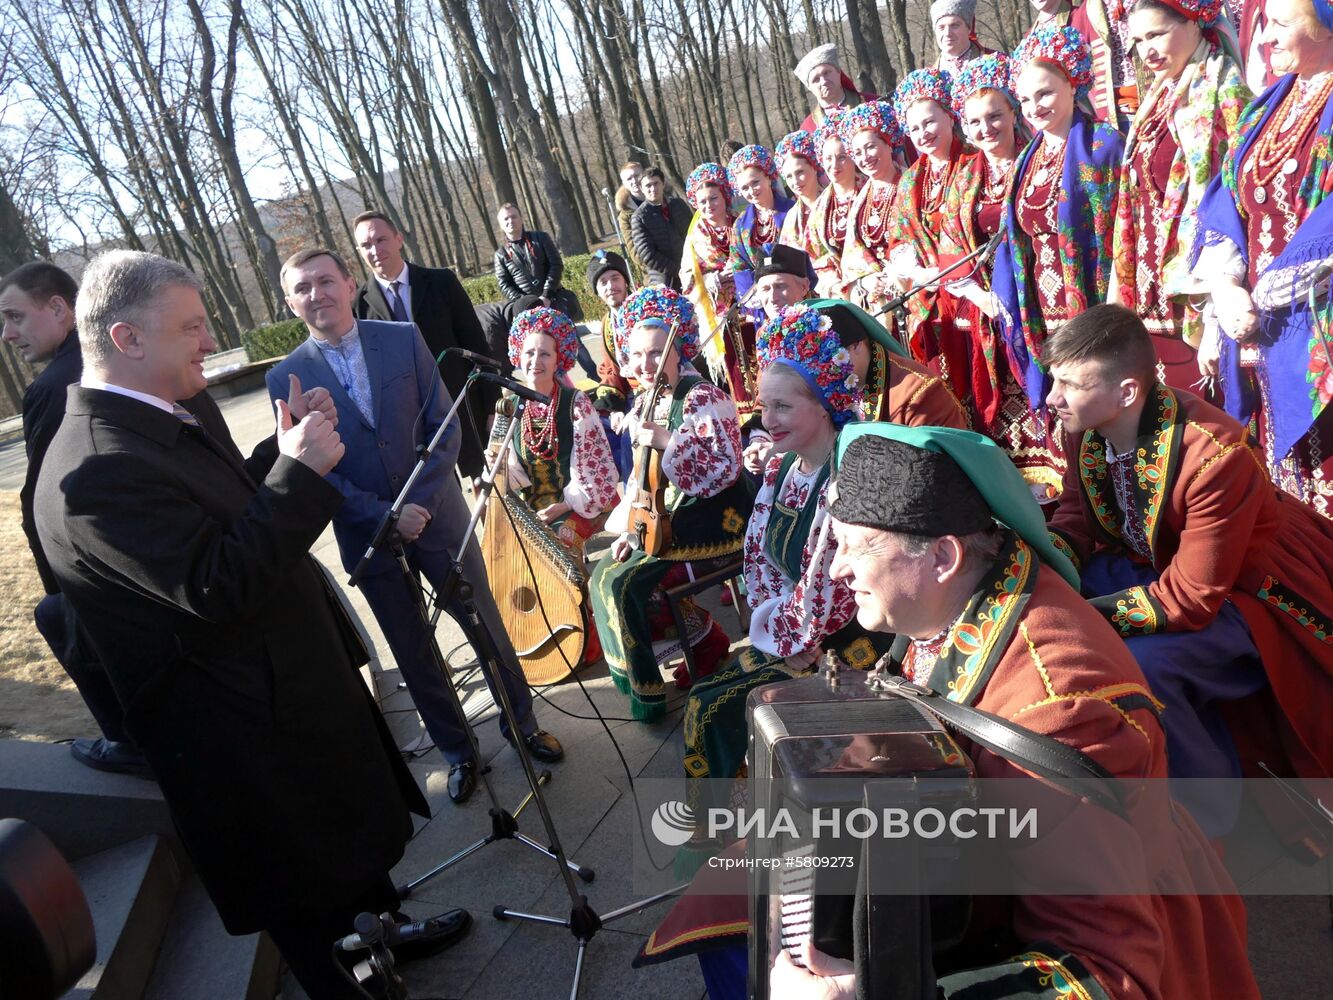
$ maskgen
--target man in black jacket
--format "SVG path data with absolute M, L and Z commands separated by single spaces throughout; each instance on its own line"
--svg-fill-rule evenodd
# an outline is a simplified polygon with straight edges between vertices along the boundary
M 560 310 L 576 322 L 582 320 L 582 312 L 575 295 L 562 287 L 564 265 L 562 256 L 549 235 L 545 232 L 526 229 L 522 212 L 510 202 L 500 208 L 497 217 L 504 239 L 494 254 L 494 272 L 502 293 L 508 302 L 513 303 L 526 296 L 539 296 L 543 305 Z
M 685 241 L 693 214 L 685 202 L 677 197 L 667 197 L 665 175 L 659 167 L 650 167 L 639 183 L 645 199 L 631 218 L 631 239 L 637 255 L 646 269 L 646 284 L 658 284 L 680 291 L 681 283 L 679 274 Z
M 34 610 L 35 624 L 63 668 L 74 682 L 104 736 L 74 740 L 69 748 L 77 761 L 96 769 L 148 776 L 147 764 L 124 730 L 124 712 L 104 671 L 79 633 L 71 606 L 63 599 L 38 537 L 34 514 L 34 492 L 45 455 L 64 417 L 67 387 L 80 381 L 82 357 L 75 328 L 76 281 L 62 269 L 46 262 L 32 262 L 21 266 L 0 280 L 0 317 L 3 321 L 3 341 L 18 349 L 27 363 L 46 365 L 23 393 L 22 412 L 27 468 L 20 494 L 22 526 L 46 594 Z
M 146 253 L 118 250 L 98 256 L 87 268 L 76 311 L 86 371 L 69 393 L 66 417 L 51 444 L 36 490 L 37 527 L 53 572 L 125 705 L 126 726 L 152 766 L 183 844 L 230 934 L 268 930 L 308 995 L 326 1000 L 363 998 L 334 964 L 331 947 L 360 911 L 393 911 L 398 898 L 388 874 L 412 834 L 411 812 L 430 814 L 358 672 L 366 653 L 309 550 L 344 499 L 324 477 L 343 455 L 332 398 L 325 389 L 292 392 L 276 404 L 277 431 L 244 460 L 205 387 L 201 360 L 214 349 L 197 277 L 179 264 Z M 471 921 L 463 910 L 449 916 L 449 936 L 461 935 Z
M 397 225 L 383 212 L 367 210 L 353 219 L 357 249 L 372 276 L 358 288 L 353 304 L 356 318 L 415 323 L 436 362 L 452 399 L 459 398 L 471 366 L 458 357 L 440 359 L 441 352 L 456 347 L 501 359 L 493 354 L 470 298 L 452 269 L 430 268 L 405 262 L 403 255 L 403 237 Z M 461 474 L 475 479 L 482 470 L 488 416 L 499 394 L 483 383 L 475 385 L 459 412 L 462 435 L 457 467 Z

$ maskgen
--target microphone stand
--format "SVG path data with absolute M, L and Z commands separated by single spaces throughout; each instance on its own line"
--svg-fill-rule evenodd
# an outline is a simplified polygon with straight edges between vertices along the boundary
M 988 255 L 994 251 L 1003 235 L 1004 230 L 1000 229 L 987 243 L 935 273 L 926 281 L 889 300 L 886 305 L 874 314 L 876 318 L 891 312 L 901 322 L 902 318 L 900 314 L 906 302 L 920 292 L 936 289 L 945 278 L 964 264 Z
M 391 550 L 416 599 L 417 610 L 426 626 L 428 649 L 444 680 L 448 699 L 464 729 L 483 788 L 491 802 L 492 833 L 460 851 L 430 871 L 396 888 L 401 899 L 406 899 L 421 885 L 489 844 L 504 839 L 516 840 L 558 862 L 571 886 L 570 871 L 588 883 L 596 876 L 593 870 L 567 860 L 559 845 L 552 820 L 538 789 L 552 778 L 549 769 L 536 773 L 503 680 L 505 668 L 472 599 L 472 587 L 463 577 L 462 559 L 468 543 L 472 541 L 486 499 L 520 421 L 524 402 L 520 397 L 503 447 L 484 477 L 485 493 L 474 509 L 445 584 L 436 595 L 433 615 L 426 592 L 409 564 L 403 544 L 395 542 Z M 498 706 L 510 729 L 531 790 L 512 812 L 503 808 L 488 777 L 489 767 L 482 766 L 479 746 L 435 634 L 435 628 L 440 612 L 456 592 L 467 620 L 467 636 L 474 645 L 478 660 L 495 680 L 494 689 Z M 450 412 L 428 443 L 418 446 L 418 462 L 378 528 L 370 545 L 348 581 L 355 587 L 375 553 L 386 545 L 408 494 L 442 438 L 463 398 L 481 373 L 471 373 Z M 535 798 L 555 851 L 518 832 L 517 817 Z

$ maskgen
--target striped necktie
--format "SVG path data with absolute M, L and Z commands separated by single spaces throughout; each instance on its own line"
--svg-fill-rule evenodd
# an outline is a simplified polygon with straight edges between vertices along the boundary
M 188 427 L 193 428 L 202 432 L 203 430 L 202 426 L 196 417 L 189 410 L 177 403 L 173 403 L 173 415 L 184 424 Z

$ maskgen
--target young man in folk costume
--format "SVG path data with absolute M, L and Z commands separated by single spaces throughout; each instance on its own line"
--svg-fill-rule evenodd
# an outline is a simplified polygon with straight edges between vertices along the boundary
M 630 270 L 624 258 L 612 251 L 597 250 L 590 257 L 586 274 L 588 285 L 608 309 L 601 325 L 603 357 L 597 364 L 598 384 L 592 393 L 592 404 L 601 416 L 603 426 L 621 477 L 627 476 L 632 462 L 632 448 L 621 432 L 625 416 L 633 396 L 633 387 L 620 371 L 618 343 L 624 340 L 624 325 L 621 307 L 631 292 Z
M 840 66 L 838 48 L 832 42 L 812 48 L 798 63 L 793 73 L 816 99 L 816 105 L 800 126 L 803 131 L 813 132 L 822 125 L 828 116 L 834 112 L 854 107 L 868 100 L 874 100 L 875 96 L 858 92 L 853 81 Z
M 931 22 L 939 53 L 936 69 L 954 75 L 960 72 L 966 63 L 994 51 L 979 44 L 976 37 L 976 0 L 933 0 L 929 10 Z
M 1268 685 L 1294 731 L 1290 760 L 1301 775 L 1333 776 L 1333 734 L 1327 722 L 1333 713 L 1333 527 L 1268 482 L 1240 424 L 1206 402 L 1157 382 L 1153 346 L 1142 321 L 1123 307 L 1104 305 L 1084 313 L 1048 342 L 1053 383 L 1049 402 L 1078 451 L 1050 531 L 1081 564 L 1084 592 L 1124 638 L 1167 711 L 1163 719 L 1173 778 L 1239 778 L 1242 764 L 1221 716 L 1219 704 L 1252 695 Z M 1210 834 L 1227 833 L 1239 803 L 1213 795 L 1195 814 Z
M 1044 517 L 1021 476 L 992 440 L 965 430 L 860 422 L 842 430 L 828 504 L 837 550 L 829 573 L 852 590 L 861 628 L 896 634 L 887 669 L 953 702 L 966 704 L 1083 752 L 1122 783 L 1129 822 L 1105 808 L 1090 822 L 1066 822 L 1061 809 L 1075 799 L 1058 792 L 1043 805 L 1040 844 L 1004 852 L 1015 874 L 1049 886 L 1055 872 L 1072 887 L 1089 886 L 1091 862 L 1098 887 L 1135 886 L 1112 894 L 996 896 L 974 911 L 964 943 L 933 964 L 921 955 L 928 995 L 950 998 L 1131 1000 L 1200 997 L 1252 1000 L 1260 995 L 1246 956 L 1244 909 L 1221 865 L 1188 812 L 1170 808 L 1141 779 L 1166 777 L 1167 754 L 1156 703 L 1141 673 L 1115 632 L 1077 592 L 1078 573 L 1048 537 Z M 748 902 L 743 895 L 708 895 L 701 880 L 698 895 L 687 894 L 645 944 L 641 958 L 651 960 L 716 944 L 744 949 Z M 768 996 L 785 1000 L 853 998 L 858 988 L 854 964 L 825 955 L 807 942 L 802 948 L 803 968 L 783 948 L 771 972 Z M 959 739 L 979 778 L 1008 783 L 1031 775 L 1013 762 L 966 739 Z M 711 985 L 710 997 L 745 995 Z
M 671 617 L 660 589 L 686 579 L 689 562 L 697 569 L 740 552 L 753 497 L 741 469 L 740 428 L 734 405 L 724 393 L 681 365 L 698 352 L 698 329 L 690 301 L 669 289 L 647 288 L 634 293 L 624 306 L 629 335 L 621 359 L 646 393 L 651 391 L 660 365 L 663 383 L 656 410 L 651 414 L 633 413 L 627 429 L 640 452 L 655 450 L 667 483 L 665 506 L 670 515 L 671 540 L 668 549 L 656 557 L 643 552 L 629 529 L 631 510 L 638 498 L 638 479 L 630 481 L 625 496 L 607 522 L 608 530 L 621 533 L 591 576 L 590 592 L 594 614 L 611 674 L 618 688 L 630 695 L 632 717 L 645 721 L 661 719 L 666 707 L 660 665 L 677 656 L 683 642 L 692 644 L 699 677 L 711 672 L 730 647 L 724 631 L 692 602 L 684 609 L 689 635 L 679 637 L 669 632 Z M 677 326 L 676 344 L 666 349 L 672 325 Z

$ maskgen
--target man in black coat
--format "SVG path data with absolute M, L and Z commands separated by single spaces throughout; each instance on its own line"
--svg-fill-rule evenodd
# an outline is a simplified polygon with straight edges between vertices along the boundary
M 496 217 L 505 239 L 495 252 L 493 263 L 496 279 L 507 302 L 513 303 L 526 296 L 537 296 L 542 300 L 539 304 L 560 310 L 578 323 L 583 317 L 576 295 L 562 287 L 564 261 L 552 238 L 545 232 L 526 229 L 522 212 L 511 203 L 501 207 Z
M 456 347 L 501 360 L 493 355 L 470 297 L 453 271 L 447 268 L 430 268 L 406 262 L 403 257 L 403 236 L 394 222 L 383 212 L 369 211 L 356 216 L 353 223 L 357 248 L 372 276 L 358 288 L 353 305 L 357 318 L 415 323 L 433 357 L 439 359 L 442 351 Z M 499 393 L 484 383 L 474 386 L 460 411 L 462 436 L 457 468 L 461 474 L 475 479 L 482 470 L 488 418 Z M 452 399 L 459 398 L 471 366 L 459 357 L 437 360 L 442 377 Z
M 331 959 L 331 945 L 359 912 L 393 910 L 397 898 L 388 875 L 412 833 L 411 811 L 427 817 L 427 805 L 399 755 L 357 669 L 366 655 L 309 550 L 343 500 L 323 477 L 343 454 L 327 390 L 293 391 L 276 405 L 279 431 L 243 460 L 205 388 L 201 360 L 214 349 L 196 276 L 180 265 L 150 254 L 119 250 L 96 257 L 85 272 L 76 312 L 86 368 L 79 387 L 70 387 L 66 418 L 50 447 L 36 490 L 37 527 L 52 570 L 126 707 L 126 727 L 146 755 L 174 817 L 178 833 L 229 933 L 269 932 L 311 998 L 360 997 Z M 470 919 L 460 910 L 449 919 L 460 935 Z
M 667 196 L 665 176 L 659 167 L 650 167 L 639 182 L 645 200 L 635 211 L 631 219 L 631 239 L 637 256 L 646 269 L 645 284 L 664 285 L 676 290 L 681 289 L 680 270 L 685 241 L 694 213 L 681 198 Z
M 27 469 L 20 495 L 22 526 L 46 594 L 34 610 L 35 625 L 73 682 L 104 735 L 98 739 L 80 738 L 70 743 L 71 754 L 81 763 L 97 769 L 148 776 L 146 761 L 124 731 L 124 713 L 105 673 L 81 637 L 71 607 L 62 597 L 37 535 L 34 513 L 34 492 L 45 454 L 64 417 L 67 387 L 81 379 L 82 359 L 75 327 L 76 281 L 62 269 L 46 262 L 28 262 L 0 279 L 0 311 L 4 342 L 13 345 L 29 364 L 46 364 L 23 394 L 22 413 Z

